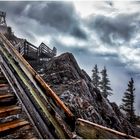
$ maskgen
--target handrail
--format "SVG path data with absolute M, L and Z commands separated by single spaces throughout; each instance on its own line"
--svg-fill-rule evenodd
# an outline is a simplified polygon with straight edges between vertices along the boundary
M 37 51 L 38 48 L 32 44 L 25 40 L 25 43 L 27 43 L 27 45 L 31 45 L 29 46 Z
M 39 47 L 42 48 L 44 48 L 50 52 L 52 51 L 47 45 L 42 42 Z
M 50 57 L 54 57 L 56 54 L 57 53 L 53 53 L 55 52 L 47 46 L 47 45 L 42 42 L 39 46 L 38 50 L 40 55 L 41 54 L 43 53 L 46 54 Z

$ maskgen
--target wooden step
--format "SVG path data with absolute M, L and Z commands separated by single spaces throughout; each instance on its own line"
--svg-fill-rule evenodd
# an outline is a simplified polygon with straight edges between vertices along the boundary
M 14 95 L 9 93 L 4 93 L 6 94 L 0 94 L 0 100 L 2 100 L 7 98 L 16 97 Z
M 7 116 L 19 114 L 21 111 L 21 107 L 20 107 L 13 105 L 14 106 L 10 106 L 6 107 L 8 106 L 4 107 L 0 107 L 0 118 L 7 117 Z
M 1 83 L 0 86 L 0 88 L 5 87 L 10 87 L 8 86 L 10 85 Z
M 4 106 L 13 105 L 17 103 L 17 99 L 15 95 L 14 97 L 14 94 L 2 92 L 0 92 L 0 106 Z
M 10 86 L 7 84 L 0 84 L 0 93 L 3 92 L 5 92 L 10 89 Z
M 13 129 L 17 129 L 30 124 L 29 123 L 29 122 L 22 119 L 19 119 L 12 121 L 0 124 L 0 134 L 3 134 L 1 133 L 5 134 L 3 133 L 7 131 L 12 131 Z
M 1 136 L 1 139 L 10 139 L 8 138 L 13 139 L 29 139 L 33 138 L 33 136 L 31 132 L 32 132 L 31 127 L 30 125 L 24 125 L 26 126 L 22 126 L 22 127 L 17 129 L 14 131 L 15 130 L 9 132 L 11 133 L 8 133 L 8 131 L 6 136 L 6 133 L 2 135 L 4 136 Z

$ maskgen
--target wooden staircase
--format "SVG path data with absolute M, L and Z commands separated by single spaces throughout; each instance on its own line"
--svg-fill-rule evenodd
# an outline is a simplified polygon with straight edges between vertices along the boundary
M 16 138 L 20 139 L 20 138 L 24 139 L 23 138 L 29 139 L 36 138 L 33 133 L 32 126 L 31 126 L 29 121 L 26 118 L 26 114 L 23 113 L 22 106 L 21 107 L 19 103 L 18 105 L 18 101 L 12 90 L 4 76 L 0 71 L 0 138 L 6 138 L 6 139 Z

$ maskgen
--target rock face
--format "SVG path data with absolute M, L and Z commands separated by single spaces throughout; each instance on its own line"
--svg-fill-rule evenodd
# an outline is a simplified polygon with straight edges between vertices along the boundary
M 125 116 L 121 113 L 118 107 L 115 103 L 110 103 L 108 99 L 105 98 L 101 95 L 99 90 L 95 89 L 88 74 L 83 70 L 80 69 L 74 57 L 71 53 L 66 53 L 56 57 L 55 57 L 48 62 L 45 67 L 44 72 L 45 73 L 43 76 L 44 80 L 48 83 L 70 109 L 74 114 L 77 117 L 79 117 L 111 128 L 128 134 L 130 135 L 137 136 L 137 135 L 134 130 L 130 123 L 126 120 Z

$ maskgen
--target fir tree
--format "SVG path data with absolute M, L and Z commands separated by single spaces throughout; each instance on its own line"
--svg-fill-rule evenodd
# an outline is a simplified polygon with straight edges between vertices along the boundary
M 99 88 L 100 80 L 99 72 L 98 69 L 97 64 L 96 64 L 93 69 L 92 72 L 92 83 L 94 84 L 95 88 Z
M 106 67 L 104 67 L 104 68 L 101 72 L 102 77 L 101 78 L 100 85 L 100 89 L 102 94 L 106 99 L 108 95 L 112 95 L 112 91 L 111 93 L 112 90 L 110 86 L 110 81 L 108 77 Z
M 135 112 L 134 105 L 135 99 L 134 92 L 135 90 L 133 78 L 132 77 L 128 84 L 128 87 L 125 93 L 124 94 L 122 101 L 123 102 L 121 106 L 120 105 L 121 109 L 123 109 L 124 110 L 127 116 L 128 120 L 129 121 L 133 124 L 135 124 L 136 120 Z

